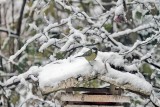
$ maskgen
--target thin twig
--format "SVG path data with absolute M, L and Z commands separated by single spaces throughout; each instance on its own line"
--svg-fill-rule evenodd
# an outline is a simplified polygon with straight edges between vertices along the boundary
M 17 34 L 19 37 L 21 33 L 21 28 L 23 16 L 24 8 L 25 8 L 26 0 L 23 0 L 22 7 L 21 8 L 20 15 L 18 21 Z

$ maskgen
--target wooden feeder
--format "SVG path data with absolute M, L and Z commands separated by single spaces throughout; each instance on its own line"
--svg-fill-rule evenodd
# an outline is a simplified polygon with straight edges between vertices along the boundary
M 74 78 L 70 78 L 64 81 L 63 81 L 56 86 L 58 87 L 45 87 L 44 90 L 42 90 L 43 93 L 47 95 L 48 94 L 56 91 L 57 90 L 65 90 L 65 93 L 62 93 L 58 98 L 62 103 L 62 107 L 130 107 L 130 97 L 124 96 L 121 95 L 122 92 L 123 94 L 123 90 L 119 88 L 114 85 L 110 84 L 111 85 L 107 88 L 93 88 L 77 87 L 77 84 L 81 83 L 76 79 Z M 89 80 L 87 77 L 86 80 Z
M 66 93 L 62 95 L 60 99 L 63 103 L 62 107 L 130 107 L 130 98 L 126 96 L 121 96 L 121 89 L 115 87 L 111 85 L 110 88 L 91 88 L 75 87 L 70 88 L 66 89 Z

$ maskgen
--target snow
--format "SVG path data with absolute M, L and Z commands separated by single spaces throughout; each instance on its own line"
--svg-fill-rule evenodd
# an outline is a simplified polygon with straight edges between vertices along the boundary
M 116 4 L 115 12 L 113 13 L 115 13 L 114 20 L 116 22 L 123 22 L 125 18 L 126 21 L 124 9 L 123 0 L 118 0 Z
M 38 80 L 40 88 L 45 90 L 45 87 L 56 87 L 62 82 L 70 78 L 76 78 L 80 76 L 84 77 L 85 76 L 90 77 L 99 74 L 103 77 L 102 79 L 107 81 L 109 82 L 114 80 L 116 83 L 124 88 L 128 84 L 141 92 L 148 93 L 148 95 L 150 95 L 152 90 L 152 85 L 145 80 L 145 79 L 135 75 L 128 72 L 122 72 L 114 69 L 108 64 L 112 64 L 119 67 L 123 66 L 126 70 L 130 71 L 137 70 L 137 67 L 134 65 L 126 65 L 125 66 L 123 57 L 117 53 L 109 52 L 98 52 L 98 55 L 94 61 L 88 62 L 84 57 L 80 57 L 76 58 L 76 56 L 78 56 L 82 54 L 87 51 L 88 51 L 88 48 L 83 48 L 81 51 L 74 55 L 67 58 L 68 59 L 58 60 L 53 62 L 42 67 L 33 66 L 26 72 L 17 76 L 15 76 L 8 80 L 5 84 L 6 86 L 13 83 L 14 82 L 20 81 L 21 83 L 26 84 L 25 81 L 26 78 L 29 77 L 35 81 L 37 81 Z M 35 77 L 35 75 L 38 75 L 38 78 Z M 84 79 L 79 80 L 80 81 Z
M 32 6 L 30 7 L 30 11 L 29 15 L 31 15 L 31 14 L 34 10 L 35 8 L 36 10 L 36 6 L 40 3 L 38 1 L 34 1 Z
M 42 36 L 40 35 L 42 34 L 36 34 L 36 35 L 26 41 L 26 42 L 21 49 L 17 51 L 14 55 L 10 56 L 9 61 L 13 63 L 15 62 L 13 60 L 25 50 L 28 45 L 36 39 Z
M 85 75 L 90 74 L 89 71 L 91 71 L 91 67 L 89 66 L 85 66 L 89 64 L 85 59 L 77 59 L 75 60 L 71 62 L 70 62 L 67 60 L 63 60 L 63 62 L 59 64 L 52 64 L 52 63 L 47 65 L 44 67 L 43 68 L 41 74 L 40 72 L 38 79 L 39 77 L 39 83 L 41 84 L 39 84 L 41 88 L 45 86 L 54 86 L 58 85 L 58 83 L 71 77 L 75 77 L 75 78 L 79 75 Z M 79 68 L 81 69 L 76 69 Z M 45 78 L 46 77 L 48 78 Z
M 31 28 L 36 30 L 37 31 L 38 31 L 38 27 L 36 26 L 35 22 L 31 23 L 29 25 Z
M 147 54 L 142 57 L 141 56 L 141 61 L 142 61 L 149 58 L 150 56 L 151 58 L 151 53 L 147 53 Z
M 127 34 L 134 32 L 135 32 L 148 28 L 155 26 L 153 23 L 151 23 L 147 24 L 141 25 L 133 29 L 127 29 L 123 31 L 116 32 L 110 35 L 112 37 L 117 37 Z
M 47 42 L 47 37 L 44 35 L 42 35 L 38 40 L 41 44 Z
M 23 62 L 25 58 L 26 59 L 28 56 L 28 54 L 23 54 L 25 55 L 22 55 L 20 59 L 19 59 L 17 63 L 20 64 L 18 63 L 23 63 L 22 60 Z
M 152 89 L 152 85 L 146 81 L 146 80 L 128 72 L 124 72 L 118 71 L 110 67 L 109 63 L 115 64 L 117 66 L 122 66 L 124 63 L 122 57 L 117 54 L 110 52 L 111 53 L 103 52 L 98 52 L 98 55 L 95 61 L 91 62 L 91 66 L 85 59 L 86 58 L 76 58 L 74 57 L 79 55 L 78 54 L 74 56 L 69 57 L 69 58 L 53 62 L 43 67 L 38 77 L 39 81 L 40 88 L 51 87 L 53 86 L 54 87 L 58 86 L 59 83 L 70 78 L 76 78 L 79 76 L 92 76 L 98 73 L 99 74 L 103 75 L 106 74 L 105 77 L 105 79 L 112 79 L 116 80 L 117 83 L 121 85 L 130 84 L 135 88 L 141 90 L 139 91 L 145 92 L 150 94 Z M 130 65 L 125 68 L 128 70 L 134 71 L 132 70 L 137 70 L 135 65 Z M 78 53 L 80 54 L 83 53 L 86 49 L 82 49 L 82 51 Z M 104 63 L 106 63 L 106 67 L 105 65 Z M 107 70 L 106 68 L 107 66 Z
M 26 102 L 32 100 L 30 101 L 35 100 L 36 100 L 40 101 L 44 103 L 46 103 L 50 106 L 53 107 L 57 107 L 57 106 L 54 102 L 48 101 L 43 99 L 38 96 L 34 95 L 32 92 L 32 88 L 33 88 L 32 84 L 28 84 L 28 87 L 26 89 L 22 90 L 16 90 L 21 92 L 19 93 L 23 96 L 19 98 L 21 99 L 19 100 L 23 100 L 19 103 L 19 106 L 17 107 L 22 107 L 26 106 L 24 107 L 28 106 L 25 104 Z M 25 91 L 23 90 L 27 90 L 27 94 Z
M 96 7 L 90 10 L 92 16 L 97 16 L 103 13 L 103 11 L 101 7 L 97 6 L 94 6 Z
M 70 11 L 74 11 L 76 13 L 80 11 L 80 8 L 75 6 L 70 6 L 66 5 L 63 1 L 62 3 L 62 0 L 56 0 L 54 1 L 58 3 L 62 6 L 64 7 L 62 8 L 69 10 Z
M 107 60 L 107 62 L 113 65 L 118 67 L 119 65 L 119 67 L 124 65 L 124 61 L 122 56 L 118 55 L 118 53 L 111 53 L 111 54 Z
M 39 77 L 39 83 L 41 88 L 45 87 L 46 86 L 55 86 L 62 81 L 72 77 L 76 78 L 81 75 L 82 76 L 86 76 L 86 75 L 90 76 L 92 73 L 93 75 L 96 74 L 97 72 L 100 73 L 104 73 L 104 68 L 105 68 L 103 63 L 97 56 L 96 61 L 91 62 L 94 66 L 92 67 L 85 58 L 81 57 L 79 58 L 75 58 L 75 57 L 80 55 L 89 49 L 85 48 L 83 50 L 76 55 L 63 60 L 56 61 L 43 67 L 41 72 L 40 73 L 38 79 Z M 48 78 L 43 78 L 46 77 Z
M 95 0 L 100 6 L 102 10 L 106 10 L 105 9 L 102 4 L 101 4 L 99 0 Z
M 72 77 L 76 78 L 79 76 L 84 76 L 88 75 L 89 76 L 94 75 L 98 73 L 102 75 L 105 73 L 106 73 L 106 78 L 115 79 L 117 83 L 123 85 L 128 83 L 135 87 L 141 90 L 150 93 L 152 89 L 151 83 L 150 85 L 144 78 L 141 78 L 133 74 L 131 74 L 127 72 L 126 73 L 115 70 L 110 67 L 109 64 L 120 67 L 122 66 L 128 71 L 138 70 L 136 69 L 138 68 L 134 65 L 125 65 L 124 62 L 123 57 L 118 54 L 119 53 L 107 52 L 98 52 L 98 55 L 95 61 L 91 62 L 91 63 L 93 66 L 90 65 L 85 58 L 75 58 L 75 56 L 79 56 L 78 55 L 83 53 L 88 50 L 87 48 L 83 48 L 79 53 L 66 59 L 56 61 L 46 65 L 47 66 L 41 67 L 31 67 L 28 71 L 24 73 L 19 75 L 20 76 L 15 76 L 8 80 L 5 84 L 7 85 L 17 81 L 20 81 L 24 83 L 25 80 L 24 79 L 28 77 L 30 75 L 38 75 L 39 73 L 38 79 L 33 76 L 30 76 L 32 80 L 33 79 L 35 81 L 39 80 L 40 89 L 41 88 L 43 88 L 47 86 L 52 86 L 56 87 L 62 81 Z M 104 62 L 107 66 L 107 70 L 106 70 Z
M 72 43 L 74 43 L 74 41 L 75 41 L 73 37 L 74 37 L 74 34 L 70 35 L 70 36 L 68 40 L 63 47 L 62 46 L 60 51 L 62 51 L 62 52 L 67 50 Z
M 41 88 L 50 87 L 55 87 L 61 83 L 66 81 L 71 78 L 76 78 L 82 76 L 79 81 L 83 82 L 84 78 L 83 76 L 87 76 L 91 77 L 98 73 L 102 76 L 104 76 L 104 80 L 108 80 L 108 84 L 113 80 L 124 89 L 128 86 L 125 86 L 129 84 L 133 87 L 131 89 L 138 88 L 139 92 L 143 91 L 151 94 L 152 87 L 150 83 L 147 82 L 139 70 L 139 68 L 145 60 L 152 62 L 157 63 L 158 57 L 154 56 L 156 52 L 150 52 L 150 51 L 154 44 L 151 44 L 153 40 L 159 39 L 159 35 L 160 33 L 158 28 L 160 16 L 154 16 L 157 12 L 159 8 L 156 4 L 160 2 L 157 0 L 135 0 L 137 1 L 119 0 L 106 3 L 104 1 L 103 4 L 105 6 L 111 5 L 111 9 L 104 12 L 104 7 L 100 4 L 102 0 L 90 1 L 82 1 L 86 4 L 89 4 L 93 2 L 93 5 L 89 5 L 90 9 L 88 7 L 87 11 L 80 6 L 79 0 L 70 4 L 70 3 L 63 0 L 55 0 L 55 4 L 50 1 L 45 2 L 42 0 L 38 1 L 29 2 L 31 8 L 28 4 L 24 11 L 24 14 L 29 13 L 22 22 L 22 35 L 26 36 L 21 38 L 23 43 L 27 39 L 24 37 L 29 37 L 28 34 L 33 33 L 31 29 L 35 29 L 37 34 L 28 39 L 21 49 L 17 51 L 17 48 L 13 49 L 17 52 L 14 55 L 10 56 L 9 61 L 13 63 L 15 58 L 23 52 L 23 56 L 18 60 L 18 64 L 26 58 L 28 54 L 24 51 L 29 44 L 35 40 L 38 40 L 38 44 L 36 41 L 36 46 L 40 44 L 39 52 L 43 52 L 47 47 L 51 46 L 55 46 L 53 53 L 50 57 L 51 63 L 48 64 L 49 58 L 44 61 L 36 57 L 36 61 L 41 61 L 44 65 L 40 67 L 32 67 L 26 72 L 14 77 L 10 78 L 5 84 L 0 82 L 0 84 L 5 85 L 9 85 L 13 83 L 13 87 L 15 82 L 20 82 L 20 84 L 28 84 L 26 79 L 30 78 L 34 81 L 39 82 Z M 9 7 L 8 8 L 6 19 L 2 19 L 2 25 L 4 25 L 3 21 L 6 20 L 7 29 L 2 27 L 0 30 L 8 32 L 8 36 L 3 42 L 2 48 L 5 52 L 5 47 L 10 39 L 11 36 L 17 38 L 16 33 L 10 29 L 10 23 L 14 23 L 19 17 L 18 13 L 20 12 L 19 8 L 22 4 L 22 2 L 12 2 L 12 5 L 4 0 L 1 0 L 0 3 L 7 3 L 5 6 Z M 112 52 L 98 52 L 98 55 L 95 61 L 88 63 L 85 58 L 81 57 L 76 58 L 76 56 L 82 55 L 85 51 L 89 50 L 83 48 L 80 52 L 76 53 L 83 47 L 91 47 L 98 43 L 97 47 L 102 51 L 109 50 L 110 47 Z M 130 37 L 136 42 L 131 45 L 133 46 L 128 46 L 128 40 L 127 44 L 123 42 L 124 38 L 119 36 L 131 36 L 130 33 L 133 33 L 134 31 L 136 35 L 141 34 L 147 40 L 139 40 L 142 38 L 138 38 Z M 66 52 L 65 57 L 69 57 L 62 60 L 57 60 L 55 56 L 57 52 Z M 128 23 L 114 23 L 114 19 L 120 18 L 116 21 L 121 22 L 127 21 L 125 16 L 128 12 L 132 12 L 132 18 L 128 19 Z M 30 28 L 25 32 L 24 28 L 28 21 L 28 16 L 33 16 L 33 22 L 29 20 L 30 24 L 29 23 Z M 107 24 L 113 24 L 113 29 L 110 34 L 105 28 Z M 53 10 L 51 13 L 43 14 L 46 9 L 52 7 L 53 5 Z M 36 99 L 36 97 L 29 93 L 26 99 L 30 98 Z M 6 61 L 1 60 L 4 62 L 8 61 L 7 55 L 1 55 Z M 136 19 L 136 12 L 139 12 L 141 17 L 138 19 Z M 35 23 L 35 21 L 40 19 L 41 23 Z M 141 59 L 134 59 L 134 55 L 139 57 Z M 125 8 L 123 2 L 126 2 L 127 10 Z M 9 17 L 11 13 L 16 15 L 12 17 Z M 125 57 L 125 55 L 131 57 L 131 60 Z M 152 10 L 156 10 L 155 13 L 152 14 Z M 38 14 L 32 14 L 35 10 Z M 135 74 L 131 74 L 131 71 L 135 71 Z M 58 11 L 55 15 L 53 11 L 54 11 Z M 30 61 L 35 59 L 29 58 Z M 59 36 L 59 40 L 55 38 Z M 145 14 L 149 12 L 150 15 Z M 2 6 L 2 11 L 6 10 L 4 10 Z M 4 13 L 2 12 L 2 17 Z M 16 38 L 15 41 L 18 42 Z M 153 76 L 157 74 L 152 74 Z M 134 39 L 138 39 L 137 41 Z M 144 45 L 148 45 L 147 47 Z M 157 7 L 156 9 L 155 4 Z
M 116 4 L 116 6 L 119 6 L 123 4 L 123 0 L 118 0 Z
M 155 33 L 157 34 L 152 35 L 152 36 L 147 38 L 147 39 L 143 41 L 137 40 L 134 44 L 129 50 L 130 51 L 128 51 L 122 54 L 127 54 L 131 52 L 138 47 L 138 46 L 147 44 L 151 42 L 152 41 L 157 40 L 155 39 L 159 38 L 159 36 L 160 32 Z
M 112 69 L 108 63 L 106 63 L 107 68 L 108 72 L 106 75 L 106 79 L 116 79 L 116 82 L 121 85 L 123 86 L 124 85 L 130 84 L 135 88 L 140 89 L 138 90 L 144 91 L 149 94 L 151 94 L 152 89 L 152 85 L 148 82 L 146 80 L 142 79 L 137 76 L 133 74 L 131 74 L 127 72 L 126 73 L 117 71 L 117 70 Z
M 50 24 L 46 27 L 45 28 L 43 32 L 46 32 L 52 28 L 55 27 L 59 26 L 58 25 L 58 23 L 53 23 L 55 24 Z
M 0 4 L 2 4 L 6 2 L 6 0 L 0 0 Z
M 124 13 L 124 9 L 123 5 L 118 6 L 115 10 L 115 15 L 119 15 Z
M 150 97 L 151 101 L 155 103 L 153 104 L 157 104 L 155 105 L 160 106 L 160 99 L 156 96 L 154 95 L 156 94 L 153 90 L 152 93 Z
M 41 70 L 41 68 L 37 66 L 31 66 L 33 67 L 29 67 L 31 68 L 26 72 L 17 76 L 14 76 L 6 81 L 5 84 L 6 86 L 15 82 L 20 81 L 24 83 L 25 80 L 23 80 L 32 75 L 33 75 L 31 78 L 33 78 L 34 74 L 35 75 L 39 75 L 38 74 Z M 35 78 L 34 79 L 35 81 Z
M 54 38 L 53 38 L 51 39 L 50 39 L 39 48 L 39 52 L 44 52 L 42 51 L 51 45 L 54 44 L 57 44 L 55 43 L 59 40 Z
M 136 65 L 134 64 L 132 65 L 124 65 L 125 67 L 123 68 L 127 71 L 138 71 L 138 69 Z
M 141 3 L 156 3 L 156 0 L 143 0 L 145 1 L 139 0 L 135 0 Z
M 86 42 L 86 36 L 79 31 L 78 30 L 74 30 L 74 32 L 75 36 L 80 37 L 81 37 L 82 41 L 81 40 L 81 44 L 85 44 Z
M 94 24 L 94 20 L 93 22 L 90 17 L 84 12 L 81 13 L 86 17 L 86 19 L 90 24 Z

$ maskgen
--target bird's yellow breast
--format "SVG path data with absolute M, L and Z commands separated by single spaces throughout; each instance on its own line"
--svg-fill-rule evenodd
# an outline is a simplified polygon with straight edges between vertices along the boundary
M 87 56 L 84 58 L 88 61 L 91 61 L 95 59 L 96 58 L 96 54 L 94 53 L 91 54 L 93 55 Z

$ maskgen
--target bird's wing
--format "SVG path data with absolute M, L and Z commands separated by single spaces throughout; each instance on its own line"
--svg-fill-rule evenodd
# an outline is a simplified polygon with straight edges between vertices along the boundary
M 92 50 L 90 50 L 86 52 L 81 56 L 88 56 L 92 54 Z
M 76 56 L 77 57 L 81 57 L 90 56 L 92 54 L 92 50 L 88 50 L 88 51 L 83 54 L 84 55 Z

